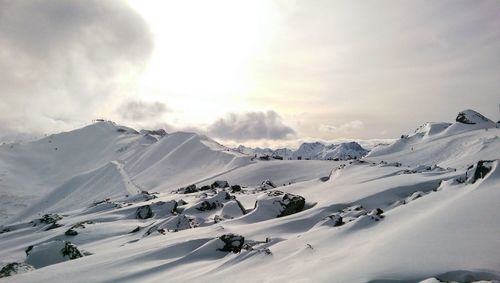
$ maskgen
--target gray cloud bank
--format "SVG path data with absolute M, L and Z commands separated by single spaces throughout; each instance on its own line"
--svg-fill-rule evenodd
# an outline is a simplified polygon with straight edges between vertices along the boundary
M 157 101 L 153 102 L 149 102 L 134 100 L 132 101 L 128 101 L 122 104 L 117 110 L 122 119 L 139 122 L 142 121 L 148 121 L 152 119 L 156 119 L 160 117 L 169 110 L 165 104 Z
M 58 0 L 44 0 L 0 1 L 0 131 L 40 132 L 65 129 L 94 118 L 108 106 L 108 101 L 115 96 L 123 95 L 127 87 L 120 84 L 120 77 L 130 75 L 140 70 L 148 60 L 153 47 L 153 42 L 148 27 L 140 16 L 123 2 L 115 1 L 83 0 L 68 1 Z
M 216 138 L 239 141 L 248 140 L 256 140 L 263 139 L 276 140 L 289 138 L 295 136 L 296 134 L 295 130 L 285 124 L 284 123 L 282 118 L 275 111 L 269 111 L 265 112 L 230 113 L 225 117 L 218 119 L 208 127 L 208 134 Z

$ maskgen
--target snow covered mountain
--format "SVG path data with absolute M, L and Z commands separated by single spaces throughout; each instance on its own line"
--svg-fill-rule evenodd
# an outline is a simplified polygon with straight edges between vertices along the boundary
M 90 192 L 88 188 L 99 190 L 108 183 L 113 185 L 100 194 L 111 197 L 117 194 L 130 193 L 129 179 L 140 185 L 140 190 L 158 190 L 157 186 L 177 186 L 186 185 L 197 178 L 202 179 L 227 171 L 248 163 L 250 158 L 241 154 L 234 152 L 206 137 L 192 133 L 179 132 L 166 135 L 163 131 L 142 131 L 142 134 L 132 129 L 105 120 L 74 131 L 49 136 L 42 139 L 24 144 L 8 144 L 0 146 L 0 171 L 2 175 L 0 182 L 2 188 L 0 200 L 1 207 L 0 216 L 4 219 L 15 215 L 14 220 L 36 213 L 43 207 L 43 211 L 54 204 L 55 196 L 47 194 L 59 191 L 58 198 L 62 198 L 66 206 L 74 206 L 68 195 L 70 191 L 74 191 L 73 196 L 78 192 L 84 192 L 78 197 L 85 206 L 99 195 Z M 118 180 L 122 180 L 123 185 L 120 189 Z M 47 195 L 51 201 L 44 200 Z
M 304 143 L 292 154 L 292 159 L 300 159 L 323 160 L 342 160 L 359 159 L 364 156 L 369 152 L 361 147 L 358 143 L 354 142 L 343 143 L 337 144 L 327 145 L 317 142 L 313 143 Z
M 200 282 L 467 282 L 500 280 L 500 218 L 497 213 L 500 196 L 500 131 L 498 124 L 484 119 L 476 111 L 462 111 L 454 123 L 429 123 L 389 145 L 376 147 L 365 157 L 358 160 L 279 160 L 263 161 L 227 148 L 206 137 L 190 133 L 156 134 L 141 132 L 106 122 L 24 144 L 0 146 L 0 185 L 2 206 L 10 215 L 0 230 L 0 281 L 15 282 Z M 319 146 L 313 143 L 303 147 L 303 155 L 324 156 L 338 147 Z M 6 201 L 26 206 L 17 209 Z M 348 146 L 340 149 L 344 153 L 352 148 Z
M 311 143 L 302 143 L 299 148 L 295 150 L 284 148 L 273 150 L 269 148 L 251 148 L 241 145 L 233 150 L 241 153 L 253 156 L 264 156 L 279 157 L 286 160 L 290 159 L 297 160 L 342 160 L 359 159 L 367 154 L 368 151 L 355 142 L 348 142 L 336 144 L 326 145 L 320 142 L 315 142 Z

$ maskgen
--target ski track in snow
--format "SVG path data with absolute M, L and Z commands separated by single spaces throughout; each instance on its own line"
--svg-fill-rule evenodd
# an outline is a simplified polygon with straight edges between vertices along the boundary
M 130 177 L 127 173 L 124 168 L 123 162 L 118 160 L 117 160 L 110 162 L 115 165 L 118 172 L 119 172 L 123 179 L 123 181 L 125 185 L 128 192 L 133 195 L 135 194 L 139 194 L 143 190 L 137 185 L 135 183 Z

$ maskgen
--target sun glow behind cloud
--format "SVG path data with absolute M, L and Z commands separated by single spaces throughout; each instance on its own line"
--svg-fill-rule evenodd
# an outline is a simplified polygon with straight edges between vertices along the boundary
M 261 50 L 265 47 L 272 34 L 273 21 L 277 20 L 273 14 L 273 1 L 195 1 L 137 1 L 131 0 L 132 6 L 138 10 L 149 23 L 155 39 L 155 48 L 147 70 L 138 83 L 138 91 L 143 99 L 163 101 L 178 112 L 175 116 L 177 120 L 187 124 L 192 123 L 208 122 L 218 117 L 222 113 L 228 112 L 236 108 L 240 111 L 250 110 L 252 106 L 247 99 L 256 88 L 251 71 L 256 58 Z M 207 111 L 207 109 L 216 109 L 219 111 Z

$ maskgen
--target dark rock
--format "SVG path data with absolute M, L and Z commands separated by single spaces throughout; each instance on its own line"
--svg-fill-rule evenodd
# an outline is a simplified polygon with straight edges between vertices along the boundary
M 279 214 L 274 217 L 281 217 L 293 214 L 299 212 L 303 210 L 305 205 L 305 199 L 301 196 L 283 192 L 276 190 L 268 191 L 264 197 L 259 197 L 256 202 L 256 207 L 270 207 L 278 207 Z
M 164 129 L 150 130 L 144 130 L 144 129 L 140 131 L 140 133 L 146 135 L 144 134 L 154 135 L 162 137 L 166 135 L 167 135 L 167 133 Z
M 66 236 L 74 236 L 78 235 L 78 232 L 72 228 L 68 229 L 65 233 Z
M 384 211 L 382 209 L 378 208 L 377 208 L 372 211 L 374 214 L 379 216 L 383 214 Z
M 229 187 L 229 183 L 227 181 L 223 181 L 219 180 L 212 183 L 211 187 L 212 189 L 217 188 L 224 188 Z
M 25 252 L 28 257 L 30 253 L 33 249 L 33 246 L 32 245 L 30 246 L 27 248 L 26 248 Z
M 191 185 L 190 185 L 184 188 L 179 189 L 178 192 L 183 194 L 187 194 L 194 193 L 199 191 L 196 186 L 197 185 L 193 184 Z
M 196 209 L 200 211 L 206 211 L 216 209 L 218 206 L 219 205 L 215 202 L 203 201 L 203 202 L 199 204 L 199 205 Z
M 466 110 L 459 113 L 456 118 L 456 122 L 462 123 L 465 124 L 476 124 L 476 122 L 472 120 L 477 120 L 486 122 L 490 121 L 490 120 L 479 113 L 476 112 L 472 110 Z
M 199 191 L 204 191 L 212 189 L 211 188 L 211 186 L 206 185 L 202 186 L 200 189 L 199 187 Z
M 70 260 L 74 259 L 79 258 L 84 256 L 78 249 L 75 245 L 69 242 L 65 242 L 65 244 L 61 252 L 63 256 L 68 256 Z
M 136 218 L 139 219 L 147 219 L 153 217 L 153 213 L 151 209 L 150 205 L 146 205 L 139 207 L 136 212 Z
M 371 220 L 378 221 L 384 218 L 383 214 L 383 210 L 379 208 L 375 208 L 377 209 L 373 209 L 370 213 L 366 214 L 373 219 Z
M 290 194 L 289 195 L 288 193 L 283 196 L 281 204 L 285 207 L 284 208 L 280 215 L 277 217 L 281 217 L 293 214 L 302 211 L 305 205 L 305 199 L 301 196 Z
M 236 192 L 240 192 L 241 190 L 241 186 L 239 185 L 232 185 L 231 187 L 231 191 L 232 193 Z
M 224 244 L 223 248 L 217 249 L 220 251 L 238 253 L 240 252 L 244 244 L 245 238 L 242 236 L 234 234 L 227 234 L 219 237 L 219 238 Z
M 482 160 L 477 163 L 476 169 L 473 176 L 472 183 L 474 183 L 479 179 L 481 179 L 485 177 L 491 170 L 491 168 L 493 161 L 486 161 Z
M 128 233 L 135 233 L 139 231 L 140 231 L 140 226 L 138 226 L 130 232 Z
M 342 226 L 344 224 L 343 219 L 340 215 L 336 214 L 332 215 L 327 217 L 332 220 L 332 224 L 334 228 L 335 227 Z
M 16 274 L 23 273 L 31 271 L 36 269 L 34 267 L 28 264 L 24 263 L 19 263 L 15 262 L 13 263 L 9 263 L 3 267 L 0 271 L 0 278 L 11 276 Z
M 35 224 L 32 226 L 36 226 L 39 224 L 53 224 L 62 219 L 62 218 L 64 218 L 57 214 L 45 214 L 40 218 L 31 222 L 31 223 Z
M 274 188 L 276 188 L 276 186 L 273 182 L 269 180 L 266 180 L 262 182 L 261 185 L 262 186 L 268 186 Z

